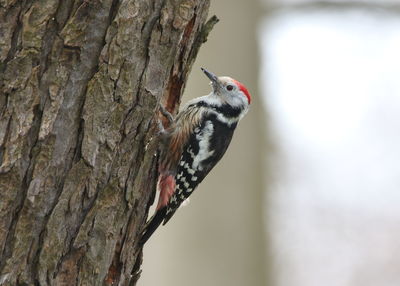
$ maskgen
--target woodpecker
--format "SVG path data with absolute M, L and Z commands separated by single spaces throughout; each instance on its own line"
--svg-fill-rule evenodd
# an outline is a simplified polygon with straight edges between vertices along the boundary
M 158 187 L 160 194 L 155 214 L 149 220 L 142 233 L 141 244 L 146 242 L 161 223 L 166 224 L 174 214 L 179 207 L 193 192 L 211 170 L 223 156 L 231 141 L 235 129 L 238 123 L 248 111 L 251 100 L 250 94 L 243 84 L 229 77 L 219 77 L 203 68 L 201 69 L 211 81 L 212 91 L 209 95 L 196 98 L 188 102 L 178 114 L 175 119 L 162 107 L 161 111 L 170 121 L 170 126 L 165 130 L 160 122 L 160 157 Z

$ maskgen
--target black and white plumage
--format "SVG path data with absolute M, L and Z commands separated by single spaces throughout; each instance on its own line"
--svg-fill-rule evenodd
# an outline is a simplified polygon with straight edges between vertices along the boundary
M 161 223 L 165 224 L 173 215 L 179 207 L 193 192 L 211 170 L 224 155 L 231 141 L 235 129 L 240 119 L 247 113 L 251 98 L 246 88 L 239 82 L 229 77 L 217 77 L 213 74 L 203 69 L 204 73 L 210 78 L 214 90 L 209 95 L 197 98 L 189 102 L 178 114 L 175 120 L 164 134 L 162 140 L 160 171 L 158 187 L 160 191 L 160 196 L 156 212 L 146 225 L 142 235 L 141 243 L 145 243 L 150 236 Z

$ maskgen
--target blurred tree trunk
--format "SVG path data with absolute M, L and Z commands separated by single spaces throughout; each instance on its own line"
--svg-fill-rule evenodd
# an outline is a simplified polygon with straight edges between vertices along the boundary
M 135 285 L 140 273 L 141 251 L 137 241 L 153 199 L 157 173 L 157 140 L 151 138 L 155 135 L 158 104 L 163 103 L 171 112 L 176 110 L 189 71 L 201 43 L 212 25 L 204 25 L 210 1 L 194 0 L 41 0 L 35 1 L 0 0 L 0 234 L 0 285 Z

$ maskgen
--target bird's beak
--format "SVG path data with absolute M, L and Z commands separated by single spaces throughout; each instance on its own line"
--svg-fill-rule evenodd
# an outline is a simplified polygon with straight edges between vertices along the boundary
M 210 72 L 207 70 L 203 68 L 200 69 L 205 73 L 205 74 L 211 81 L 212 85 L 215 91 L 220 85 L 220 83 L 217 76 L 211 72 Z

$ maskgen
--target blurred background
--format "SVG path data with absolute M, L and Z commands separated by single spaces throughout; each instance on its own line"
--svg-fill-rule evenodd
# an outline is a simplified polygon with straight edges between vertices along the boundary
M 229 75 L 244 83 L 252 95 L 252 109 L 239 125 L 231 145 L 223 159 L 193 194 L 187 207 L 182 207 L 165 227 L 161 227 L 145 246 L 142 278 L 138 281 L 140 286 L 158 285 L 171 286 L 229 285 L 280 286 L 396 286 L 400 285 L 400 6 L 400 0 L 326 1 L 298 0 L 212 0 L 210 15 L 216 14 L 220 20 L 203 46 L 192 71 L 182 102 L 210 92 L 208 81 L 200 70 L 201 65 L 219 75 Z

